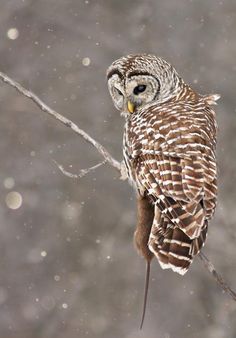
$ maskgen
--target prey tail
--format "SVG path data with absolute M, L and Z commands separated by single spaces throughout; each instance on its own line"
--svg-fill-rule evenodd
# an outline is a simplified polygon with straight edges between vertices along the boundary
M 141 331 L 142 329 L 145 317 L 147 301 L 148 291 L 149 287 L 150 271 L 150 261 L 146 261 L 146 275 L 145 280 L 144 293 L 143 308 L 141 320 L 140 329 Z

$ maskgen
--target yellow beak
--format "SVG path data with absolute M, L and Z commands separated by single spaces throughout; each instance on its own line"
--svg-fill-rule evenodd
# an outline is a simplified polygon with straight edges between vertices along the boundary
M 134 108 L 135 108 L 134 104 L 132 102 L 128 101 L 127 106 L 129 112 L 132 113 L 134 112 Z

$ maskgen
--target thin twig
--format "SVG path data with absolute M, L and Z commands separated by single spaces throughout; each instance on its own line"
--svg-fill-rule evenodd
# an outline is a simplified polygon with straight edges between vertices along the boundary
M 84 138 L 85 141 L 93 145 L 98 151 L 107 161 L 111 165 L 115 168 L 120 172 L 121 168 L 121 164 L 111 156 L 111 155 L 99 142 L 95 141 L 92 137 L 70 120 L 57 112 L 51 108 L 40 99 L 37 95 L 25 88 L 20 84 L 6 75 L 0 71 L 0 79 L 14 88 L 20 93 L 31 100 L 43 111 L 52 116 L 71 129 L 77 134 Z
M 199 254 L 199 258 L 201 259 L 204 264 L 204 265 L 206 268 L 211 274 L 222 289 L 235 301 L 236 301 L 236 294 L 228 285 L 222 277 L 216 270 L 213 264 L 212 263 L 203 252 L 200 252 Z
M 79 179 L 83 177 L 89 173 L 89 172 L 93 171 L 99 167 L 103 165 L 107 162 L 106 158 L 105 160 L 91 167 L 85 169 L 81 169 L 78 174 L 74 174 L 64 169 L 64 167 L 58 163 L 54 160 L 53 160 L 54 162 L 62 173 L 66 176 L 70 178 L 77 179 Z
M 14 88 L 20 93 L 34 102 L 40 109 L 53 117 L 71 129 L 77 134 L 82 137 L 86 141 L 94 146 L 101 155 L 103 156 L 107 163 L 114 167 L 121 175 L 122 179 L 126 179 L 127 176 L 124 170 L 124 165 L 113 158 L 109 152 L 100 143 L 96 141 L 88 134 L 84 130 L 80 129 L 77 125 L 62 115 L 58 113 L 45 104 L 37 95 L 30 91 L 25 88 L 2 72 L 0 72 L 0 79 Z M 215 269 L 211 261 L 207 258 L 205 254 L 201 253 L 200 252 L 199 256 L 203 263 L 206 269 L 208 270 L 219 285 L 235 302 L 236 300 L 236 294 L 228 285 L 221 276 Z M 62 166 L 59 166 L 59 169 L 67 176 L 72 177 L 73 174 L 66 172 Z

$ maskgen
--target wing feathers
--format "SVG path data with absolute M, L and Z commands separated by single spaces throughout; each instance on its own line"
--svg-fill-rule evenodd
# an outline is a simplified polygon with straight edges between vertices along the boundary
M 186 272 L 192 260 L 193 256 L 197 254 L 206 240 L 208 221 L 213 215 L 216 206 L 217 190 L 217 181 L 216 158 L 215 154 L 217 125 L 215 119 L 215 114 L 209 105 L 216 100 L 217 96 L 205 96 L 193 95 L 192 99 L 171 100 L 162 104 L 154 104 L 146 106 L 127 120 L 124 138 L 124 149 L 129 177 L 136 185 L 140 193 L 146 194 L 161 214 L 160 220 L 154 220 L 150 235 L 149 248 L 158 258 L 163 268 L 169 268 L 182 274 Z
M 171 269 L 181 274 L 185 274 L 187 271 L 192 261 L 194 256 L 199 252 L 201 248 L 204 244 L 206 239 L 207 227 L 207 222 L 202 229 L 200 235 L 197 239 L 192 240 L 180 229 L 172 224 L 167 218 L 162 215 L 158 222 L 154 223 L 151 232 L 148 246 L 149 246 L 150 251 L 154 253 L 163 269 Z

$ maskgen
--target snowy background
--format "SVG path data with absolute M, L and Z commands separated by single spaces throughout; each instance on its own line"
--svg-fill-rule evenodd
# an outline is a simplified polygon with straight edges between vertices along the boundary
M 70 130 L 41 111 L 30 101 L 16 93 L 11 87 L 0 83 L 0 147 L 1 155 L 0 190 L 0 338 L 93 338 L 140 338 L 236 338 L 236 304 L 223 293 L 197 258 L 185 278 L 171 272 L 161 270 L 157 262 L 153 261 L 147 314 L 143 332 L 139 332 L 145 267 L 143 261 L 134 251 L 132 238 L 135 225 L 135 197 L 127 182 L 121 182 L 114 169 L 104 166 L 78 181 L 64 177 L 54 164 L 55 160 L 74 173 L 102 160 L 96 151 Z M 114 59 L 132 52 L 151 52 L 163 57 L 172 63 L 185 80 L 201 93 L 217 92 L 223 95 L 217 109 L 219 128 L 218 156 L 219 162 L 219 199 L 218 208 L 210 227 L 207 244 L 204 250 L 232 287 L 236 288 L 236 206 L 236 134 L 236 4 L 235 0 L 164 1 L 156 0 L 117 1 L 87 0 L 2 0 L 0 11 L 0 69 L 36 93 L 48 104 L 78 124 L 107 147 L 116 159 L 121 159 L 123 120 L 113 106 L 107 90 L 105 75 L 106 69 Z

